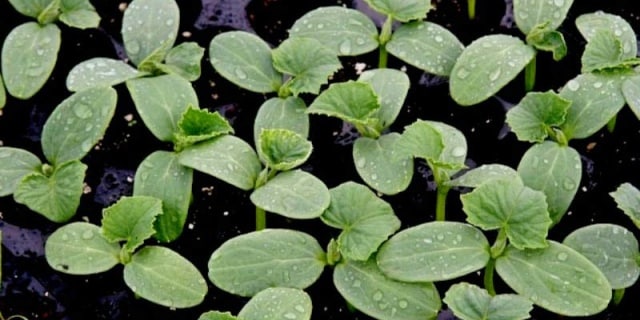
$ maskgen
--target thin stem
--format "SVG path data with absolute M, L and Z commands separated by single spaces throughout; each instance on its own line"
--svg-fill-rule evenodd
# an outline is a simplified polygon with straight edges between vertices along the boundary
M 528 92 L 532 91 L 535 85 L 536 77 L 536 56 L 534 55 L 533 59 L 527 65 L 525 69 L 525 91 Z
M 610 133 L 614 133 L 613 132 L 615 129 L 616 124 L 617 120 L 617 116 L 616 114 L 607 124 L 607 128 Z
M 507 236 L 506 232 L 504 228 L 501 228 L 499 231 L 495 241 L 490 250 L 492 260 L 493 259 L 495 259 L 502 255 L 503 252 L 506 247 L 507 241 Z
M 391 38 L 393 20 L 391 16 L 387 16 L 387 18 L 383 25 L 381 32 L 379 36 L 379 59 L 378 68 L 386 68 L 387 64 L 388 54 L 386 48 L 386 44 Z
M 445 221 L 446 217 L 446 200 L 448 193 L 450 189 L 449 187 L 441 185 L 439 185 L 437 189 L 436 208 L 436 221 Z
M 475 19 L 476 9 L 476 1 L 474 0 L 468 0 L 468 15 L 470 20 L 474 20 Z
M 613 302 L 615 306 L 619 305 L 622 300 L 624 296 L 625 290 L 624 288 L 620 289 L 615 289 L 613 292 Z
M 491 258 L 488 262 L 485 268 L 484 277 L 484 284 L 485 288 L 491 296 L 495 296 L 496 292 L 494 286 L 494 279 L 495 259 Z
M 266 228 L 266 214 L 265 210 L 261 208 L 256 206 L 255 214 L 256 216 L 256 231 L 262 230 Z

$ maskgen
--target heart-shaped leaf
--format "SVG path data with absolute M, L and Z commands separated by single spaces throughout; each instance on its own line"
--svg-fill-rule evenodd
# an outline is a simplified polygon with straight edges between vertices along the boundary
M 410 184 L 413 174 L 413 164 L 412 157 L 404 154 L 397 143 L 401 140 L 401 136 L 397 133 L 391 133 L 381 136 L 377 139 L 373 139 L 365 137 L 361 137 L 356 140 L 353 147 L 353 157 L 356 169 L 360 177 L 370 186 L 379 192 L 389 195 L 393 195 L 405 190 Z
M 474 285 L 462 282 L 452 285 L 446 293 L 443 300 L 449 307 L 454 312 L 455 316 L 463 320 L 520 320 L 529 319 L 530 315 L 529 313 L 533 308 L 531 301 L 524 297 L 513 294 L 503 294 L 492 296 L 486 290 Z
M 303 100 L 297 97 L 292 97 L 282 98 L 274 97 L 264 102 L 260 107 L 254 121 L 254 142 L 258 146 L 258 139 L 263 129 L 286 129 L 294 132 L 307 139 L 309 129 L 309 118 L 305 111 L 307 109 Z
M 15 192 L 17 186 L 23 177 L 30 173 L 37 172 L 42 164 L 36 156 L 26 150 L 9 147 L 0 147 L 0 197 L 9 195 Z
M 103 210 L 103 216 L 101 222 L 102 226 L 101 231 L 102 236 L 110 242 L 116 242 L 125 241 L 124 248 L 130 254 L 134 252 L 145 240 L 149 238 L 155 233 L 154 226 L 154 222 L 157 216 L 162 214 L 162 201 L 156 198 L 143 196 L 136 196 L 132 197 L 123 197 L 119 199 L 117 203 Z
M 234 133 L 233 129 L 227 120 L 217 112 L 212 113 L 207 110 L 198 109 L 190 105 L 183 114 L 178 124 L 178 131 L 175 138 L 176 149 L 180 150 L 191 145 L 223 135 Z
M 499 164 L 487 164 L 467 171 L 462 175 L 452 180 L 447 181 L 445 184 L 451 186 L 475 188 L 486 182 L 491 180 L 504 178 L 509 179 L 517 177 L 518 173 L 510 167 Z
M 144 75 L 144 73 L 138 71 L 122 61 L 108 58 L 92 58 L 74 66 L 67 76 L 66 83 L 67 89 L 71 91 L 79 91 L 94 87 L 113 86 Z
M 599 12 L 584 14 L 575 19 L 575 23 L 579 31 L 589 43 L 596 35 L 599 30 L 609 30 L 615 35 L 616 39 L 620 41 L 622 45 L 623 60 L 635 58 L 637 54 L 637 42 L 635 33 L 629 23 L 619 16 L 599 11 Z
M 632 222 L 640 229 L 640 190 L 639 190 L 629 183 L 623 183 L 613 192 L 609 193 L 610 195 L 615 201 L 619 209 L 621 209 L 627 216 L 631 218 Z
M 397 117 L 403 105 L 410 86 L 410 82 L 406 73 L 393 69 L 374 69 L 363 72 L 358 79 L 359 82 L 369 83 L 372 87 L 379 100 L 380 108 L 374 118 L 378 118 L 378 130 L 381 131 L 391 126 Z
M 205 50 L 196 43 L 194 42 L 184 42 L 169 50 L 165 58 L 165 64 L 160 64 L 156 66 L 164 72 L 178 75 L 189 81 L 195 81 L 200 77 L 201 71 L 200 63 L 203 57 Z
M 558 127 L 564 123 L 567 111 L 572 102 L 561 97 L 552 91 L 542 92 L 530 92 L 513 108 L 508 111 L 506 117 L 506 121 L 517 136 L 519 140 L 531 142 L 542 142 L 547 138 L 554 128 Z
M 305 162 L 309 157 L 313 148 L 311 143 L 300 135 L 292 131 L 285 129 L 263 129 L 259 137 L 258 142 L 259 156 L 268 168 L 280 171 L 287 171 L 299 166 Z
M 238 319 L 249 320 L 276 319 L 294 319 L 307 320 L 311 319 L 312 304 L 309 295 L 300 289 L 278 287 L 280 288 L 268 288 L 256 294 L 242 309 L 238 315 Z
M 391 16 L 395 20 L 403 22 L 407 22 L 411 20 L 423 19 L 429 11 L 433 8 L 429 0 L 365 0 L 366 3 L 375 10 L 385 15 Z
M 526 0 L 514 0 L 513 3 L 514 18 L 517 26 L 525 35 L 529 35 L 534 28 L 541 24 L 548 23 L 548 30 L 556 30 L 562 23 L 566 17 L 569 10 L 573 3 L 573 0 L 558 0 L 548 1 Z

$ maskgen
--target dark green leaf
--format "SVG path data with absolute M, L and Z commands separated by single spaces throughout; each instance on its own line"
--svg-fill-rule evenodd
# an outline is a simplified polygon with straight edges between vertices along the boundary
M 195 81 L 200 77 L 201 71 L 200 63 L 203 57 L 205 50 L 196 43 L 194 42 L 185 42 L 169 50 L 165 58 L 165 64 L 158 65 L 159 69 L 167 73 L 172 73 L 182 77 L 189 81 Z
M 508 111 L 506 117 L 506 121 L 517 136 L 519 140 L 531 142 L 543 142 L 548 136 L 550 132 L 564 123 L 567 111 L 571 104 L 571 101 L 564 99 L 551 90 L 546 92 L 530 92 L 513 108 Z
M 207 110 L 198 109 L 190 105 L 187 110 L 183 113 L 178 125 L 178 131 L 175 138 L 175 143 L 179 150 L 185 147 L 223 135 L 234 133 L 233 129 L 226 119 L 217 112 L 212 113 Z
M 629 183 L 622 183 L 614 192 L 608 193 L 615 201 L 619 209 L 621 209 L 632 221 L 640 230 L 640 190 L 639 190 Z
M 306 106 L 303 100 L 297 97 L 293 97 L 281 98 L 275 97 L 268 100 L 261 105 L 254 120 L 254 141 L 257 146 L 260 134 L 263 129 L 286 129 L 297 133 L 302 137 L 307 138 L 309 130 L 309 118 L 306 112 Z
M 554 61 L 560 61 L 567 55 L 567 46 L 563 36 L 560 32 L 550 29 L 548 22 L 535 27 L 527 36 L 526 40 L 528 44 L 539 50 L 552 52 Z
M 385 15 L 391 16 L 395 20 L 403 22 L 407 22 L 411 20 L 421 19 L 425 18 L 426 14 L 433 8 L 429 0 L 365 0 L 365 2 L 375 10 Z
M 299 289 L 278 287 L 279 288 L 268 288 L 256 294 L 242 309 L 238 315 L 239 319 L 246 320 L 281 319 L 291 319 L 310 320 L 311 316 L 312 306 L 311 299 L 307 293 Z
M 154 226 L 154 222 L 157 216 L 162 214 L 162 201 L 156 198 L 143 196 L 135 196 L 131 197 L 122 197 L 113 205 L 103 210 L 101 235 L 110 242 L 116 242 L 125 241 L 124 248 L 130 254 L 134 252 L 145 240 L 149 238 L 155 233 Z
M 398 150 L 402 150 L 411 156 L 427 160 L 438 160 L 444 149 L 444 145 L 443 138 L 439 130 L 438 130 L 432 126 L 432 122 L 419 119 L 410 125 L 405 127 L 404 131 L 398 142 Z
M 94 87 L 113 86 L 144 75 L 145 73 L 140 72 L 122 61 L 108 58 L 92 58 L 74 66 L 67 76 L 66 83 L 67 89 L 71 91 L 79 91 Z
M 37 172 L 41 165 L 40 159 L 26 150 L 9 147 L 0 147 L 0 198 L 14 193 L 19 183 L 23 177 L 30 173 Z
M 449 288 L 443 300 L 455 314 L 459 318 L 463 320 L 520 320 L 529 319 L 530 315 L 529 313 L 533 308 L 531 301 L 524 297 L 513 294 L 503 294 L 492 296 L 486 290 L 465 282 L 455 284 Z
M 305 162 L 309 157 L 313 148 L 311 143 L 300 135 L 292 131 L 285 129 L 263 129 L 258 140 L 258 154 L 268 168 L 280 171 L 287 171 L 299 166 Z
M 377 191 L 384 194 L 393 195 L 405 190 L 410 184 L 413 174 L 413 164 L 412 157 L 405 154 L 398 143 L 402 137 L 397 133 L 390 133 L 381 136 L 377 139 L 373 139 L 365 137 L 361 137 L 356 140 L 353 147 L 353 158 L 357 172 L 364 181 L 366 183 Z

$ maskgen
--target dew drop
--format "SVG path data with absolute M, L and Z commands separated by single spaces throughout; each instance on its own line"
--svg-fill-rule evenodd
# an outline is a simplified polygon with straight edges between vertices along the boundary
M 452 150 L 451 155 L 454 157 L 460 157 L 464 156 L 465 152 L 465 148 L 461 147 L 456 147 Z
M 68 241 L 69 239 L 68 233 L 67 235 L 66 233 L 62 235 L 62 240 L 64 241 Z
M 406 309 L 408 306 L 408 302 L 405 300 L 400 300 L 398 303 L 399 307 L 402 309 Z
M 460 79 L 464 79 L 469 76 L 470 72 L 466 69 L 465 68 L 461 68 L 456 72 L 456 76 Z
M 289 312 L 287 313 L 285 313 L 284 316 L 286 319 L 295 319 L 297 318 L 296 314 Z
M 565 189 L 566 190 L 570 191 L 574 189 L 576 185 L 572 178 L 566 178 L 565 179 L 563 182 L 563 186 Z
M 173 19 L 169 19 L 166 21 L 166 25 L 169 26 L 173 25 L 174 22 Z
M 347 55 L 351 53 L 351 41 L 349 40 L 345 40 L 339 44 L 339 52 L 344 55 Z
M 443 240 L 444 239 L 444 235 L 443 234 L 439 234 L 436 236 L 437 240 Z
M 376 291 L 373 296 L 372 298 L 374 301 L 378 301 L 382 300 L 383 296 L 383 293 L 380 291 Z
M 130 41 L 125 43 L 125 47 L 128 53 L 134 55 L 138 54 L 140 51 L 140 46 L 138 42 L 136 41 Z
M 85 230 L 82 235 L 82 239 L 87 240 L 91 240 L 94 236 L 94 235 L 93 231 L 89 230 Z
M 443 37 L 438 35 L 434 37 L 435 41 L 440 43 L 441 42 L 443 41 Z
M 566 253 L 562 252 L 557 255 L 557 259 L 560 261 L 566 261 L 568 257 L 568 255 Z
M 554 4 L 559 7 L 562 7 L 564 4 L 564 0 L 554 0 Z
M 363 38 L 357 38 L 356 40 L 356 44 L 359 45 L 364 45 L 365 43 L 365 39 Z
M 501 73 L 501 69 L 499 68 L 495 70 L 489 75 L 489 80 L 491 81 L 495 81 L 500 77 Z
M 357 168 L 363 169 L 366 165 L 366 159 L 364 158 L 358 158 L 360 159 L 356 160 L 356 164 Z
M 572 91 L 575 91 L 579 89 L 580 87 L 580 83 L 575 80 L 571 79 L 573 80 L 568 81 L 567 84 L 567 88 Z
M 89 106 L 83 103 L 76 103 L 73 107 L 73 113 L 78 117 L 82 119 L 86 119 L 92 116 L 92 114 L 91 110 Z
M 352 287 L 356 288 L 360 288 L 361 286 L 361 282 L 360 280 L 357 280 L 353 281 Z
M 305 311 L 304 307 L 300 305 L 297 305 L 293 308 L 297 311 L 301 313 L 304 313 Z
M 247 75 L 242 69 L 238 68 L 236 68 L 234 72 L 237 77 L 242 80 L 247 79 Z

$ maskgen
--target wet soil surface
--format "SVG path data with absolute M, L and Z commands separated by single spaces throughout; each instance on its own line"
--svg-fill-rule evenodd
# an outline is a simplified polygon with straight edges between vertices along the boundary
M 0 227 L 3 231 L 2 262 L 2 286 L 0 290 L 0 312 L 4 315 L 21 314 L 31 319 L 196 319 L 203 312 L 215 309 L 237 312 L 247 300 L 223 292 L 211 285 L 204 304 L 187 310 L 171 310 L 134 297 L 123 281 L 121 266 L 94 276 L 72 276 L 55 272 L 47 265 L 43 253 L 45 238 L 59 227 L 13 201 L 11 197 L 0 198 Z M 391 130 L 398 132 L 417 118 L 442 121 L 456 127 L 466 135 L 469 147 L 468 166 L 499 162 L 514 167 L 530 144 L 519 142 L 504 127 L 505 110 L 524 95 L 521 75 L 494 98 L 474 107 L 460 107 L 450 99 L 446 80 L 426 74 L 390 57 L 389 67 L 405 69 L 413 83 L 402 112 Z M 584 168 L 581 186 L 568 214 L 550 233 L 550 238 L 561 241 L 571 231 L 592 223 L 617 223 L 640 235 L 631 222 L 618 210 L 608 194 L 624 181 L 639 186 L 640 126 L 634 115 L 626 108 L 619 114 L 617 127 L 613 133 L 603 130 L 590 138 L 571 143 L 581 154 Z M 66 74 L 77 63 L 96 56 L 125 58 L 121 43 L 122 4 L 116 1 L 93 1 L 102 19 L 99 29 L 81 31 L 62 26 L 62 46 L 53 76 L 35 97 L 25 102 L 10 98 L 0 117 L 0 140 L 2 145 L 23 148 L 43 158 L 39 139 L 43 123 L 57 104 L 69 95 L 64 85 Z M 133 177 L 138 164 L 152 151 L 170 148 L 154 138 L 141 121 L 124 86 L 120 85 L 117 111 L 103 140 L 82 161 L 88 165 L 85 191 L 75 220 L 84 220 L 99 224 L 102 208 L 131 193 Z M 318 6 L 343 5 L 370 13 L 363 1 L 297 0 L 178 0 L 181 11 L 181 24 L 178 42 L 195 41 L 205 48 L 217 33 L 237 29 L 254 32 L 274 46 L 287 37 L 287 30 L 299 16 Z M 246 193 L 203 174 L 196 173 L 193 188 L 193 201 L 183 235 L 169 246 L 187 258 L 205 274 L 209 255 L 227 239 L 252 230 L 254 209 Z M 621 15 L 640 33 L 640 7 L 631 0 L 581 0 L 575 2 L 565 23 L 560 29 L 568 42 L 569 54 L 562 62 L 554 62 L 546 52 L 538 56 L 537 91 L 556 89 L 578 74 L 584 42 L 572 23 L 579 14 L 600 10 Z M 314 145 L 314 153 L 303 169 L 313 172 L 331 188 L 348 180 L 360 181 L 352 161 L 351 150 L 356 133 L 340 121 L 312 115 L 310 138 Z M 509 0 L 478 0 L 477 20 L 469 21 L 466 16 L 466 0 L 437 0 L 428 20 L 444 25 L 466 44 L 483 35 L 497 33 L 520 35 L 511 18 Z M 216 74 L 206 57 L 201 78 L 194 83 L 202 107 L 219 111 L 231 121 L 239 137 L 252 142 L 252 122 L 258 108 L 267 97 L 239 89 Z M 399 195 L 384 197 L 394 208 L 405 228 L 434 219 L 435 193 L 430 171 L 424 163 L 417 162 L 415 176 L 409 189 Z M 314 304 L 313 319 L 372 319 L 360 313 L 351 311 L 332 285 L 331 272 L 328 268 L 319 280 L 308 289 Z M 293 221 L 269 214 L 268 226 L 292 228 L 313 234 L 323 246 L 339 233 L 318 221 Z M 640 292 L 637 285 L 628 290 L 622 305 L 586 319 L 639 319 L 640 309 L 634 303 Z M 0 1 L 0 39 L 4 39 L 11 29 L 29 19 L 20 15 L 5 1 Z M 356 78 L 355 63 L 366 63 L 368 68 L 374 68 L 378 57 L 374 54 L 342 59 L 344 68 L 335 75 L 334 82 Z M 464 221 L 457 190 L 449 195 L 448 220 Z M 532 314 L 535 319 L 561 319 L 537 308 Z M 480 283 L 480 276 L 473 274 L 463 280 Z M 443 294 L 451 283 L 437 284 Z M 498 290 L 509 291 L 503 284 L 498 283 Z M 445 312 L 441 319 L 454 319 Z

